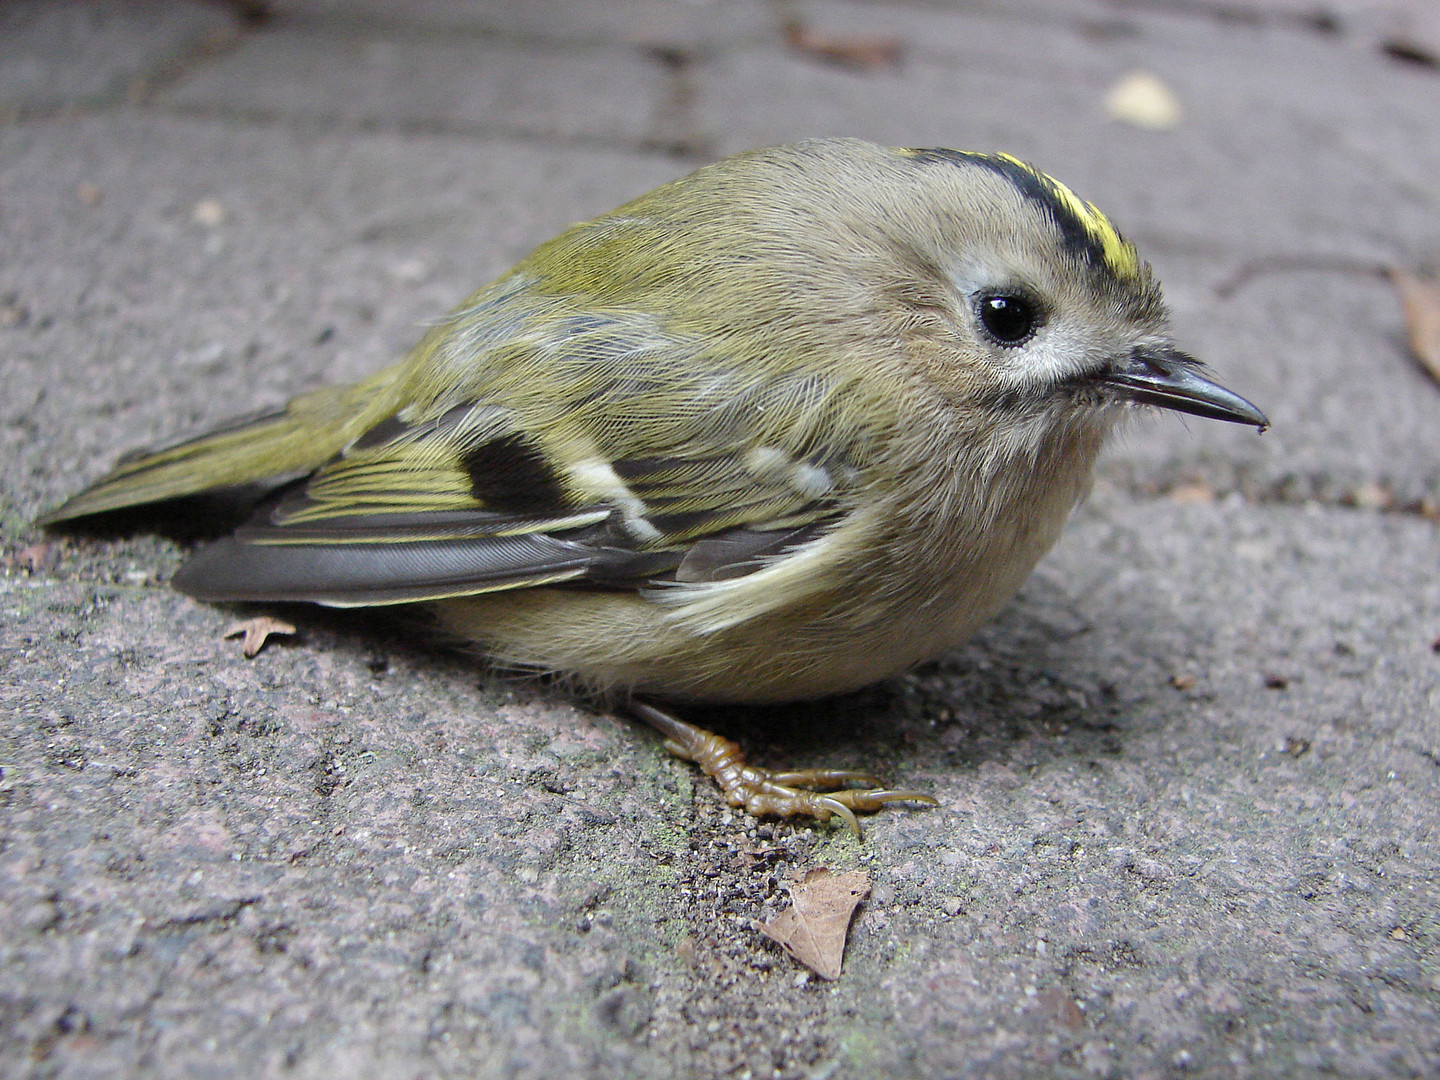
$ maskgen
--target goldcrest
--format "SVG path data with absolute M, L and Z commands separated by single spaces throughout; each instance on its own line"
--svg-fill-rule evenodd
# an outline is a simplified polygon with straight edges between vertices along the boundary
M 961 642 L 1003 605 L 1055 541 L 1116 421 L 1142 405 L 1265 427 L 1260 410 L 1212 381 L 1170 339 L 1162 294 L 1149 268 L 1104 215 L 1047 175 L 1007 155 L 886 148 L 851 139 L 824 139 L 739 154 L 694 172 L 550 240 L 431 329 L 402 362 L 354 385 L 308 392 L 278 411 L 127 460 L 44 519 L 51 523 L 218 488 L 274 481 L 279 487 L 244 527 L 195 554 L 173 584 L 207 601 L 307 601 L 336 606 L 429 604 L 446 632 L 475 643 L 499 664 L 561 674 L 599 691 L 721 702 L 769 702 L 837 694 L 898 673 Z M 760 811 L 844 816 L 917 793 L 843 788 L 866 774 L 763 774 L 699 730 L 641 703 L 679 754 L 702 761 L 736 803 Z

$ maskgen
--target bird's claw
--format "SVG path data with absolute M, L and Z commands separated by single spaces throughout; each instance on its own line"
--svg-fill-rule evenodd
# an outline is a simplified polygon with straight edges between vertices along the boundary
M 716 782 L 728 803 L 756 816 L 807 816 L 823 822 L 837 816 L 861 839 L 864 835 L 855 813 L 872 813 L 891 802 L 906 801 L 936 805 L 936 799 L 920 791 L 880 789 L 878 779 L 868 772 L 844 770 L 809 770 L 774 772 L 747 764 L 738 744 L 679 719 L 647 703 L 635 701 L 630 704 L 637 716 L 664 735 L 666 748 L 676 756 L 695 763 Z

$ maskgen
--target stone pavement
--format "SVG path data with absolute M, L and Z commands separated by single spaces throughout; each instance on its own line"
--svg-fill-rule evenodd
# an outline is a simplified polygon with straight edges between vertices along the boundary
M 8 1 L 0 9 L 0 489 L 0 1075 L 209 1077 L 1414 1077 L 1440 1075 L 1440 654 L 1440 391 L 1406 354 L 1401 313 L 1383 269 L 1440 263 L 1440 18 L 1430 0 L 975 0 L 972 4 L 724 0 L 277 0 L 273 3 Z M 733 812 L 634 723 L 429 649 L 376 621 L 300 610 L 300 634 L 247 661 L 221 635 L 235 616 L 168 591 L 187 530 L 42 533 L 29 522 L 134 447 L 389 363 L 456 300 L 554 232 L 725 152 L 812 134 L 854 134 L 893 144 L 1006 149 L 1035 161 L 1110 212 L 1158 269 L 1184 342 L 1273 418 L 1268 434 L 1165 415 L 1137 426 L 1106 459 L 1094 496 L 1014 605 L 955 656 L 851 699 L 714 719 L 769 764 L 878 765 L 889 780 L 934 791 L 940 807 L 877 814 L 862 845 L 840 829 L 757 822 Z M 812 865 L 867 869 L 875 890 L 856 921 L 841 981 L 810 979 L 754 928 L 783 904 L 782 880 Z M 1179 125 L 1144 131 L 1107 116 L 1105 92 L 1131 71 L 1153 72 L 1179 96 Z M 901 46 L 896 65 L 850 68 L 786 46 L 788 22 L 815 34 Z

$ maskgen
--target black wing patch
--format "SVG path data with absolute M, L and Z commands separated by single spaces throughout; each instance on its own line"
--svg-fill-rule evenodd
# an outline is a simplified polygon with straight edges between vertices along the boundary
M 564 503 L 564 491 L 558 479 L 541 452 L 518 433 L 482 442 L 460 454 L 459 464 L 470 478 L 472 495 L 479 501 L 497 509 L 531 513 L 542 512 Z

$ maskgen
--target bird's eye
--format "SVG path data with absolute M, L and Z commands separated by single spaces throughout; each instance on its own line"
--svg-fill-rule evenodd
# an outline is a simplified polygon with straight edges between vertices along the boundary
M 977 301 L 979 319 L 987 332 L 999 344 L 1007 346 L 1018 346 L 1031 338 L 1040 325 L 1041 315 L 1037 305 L 1023 296 L 1011 294 L 996 293 L 983 295 Z

